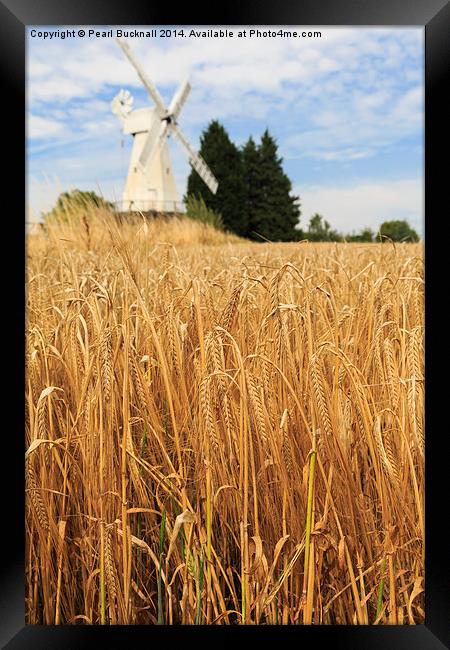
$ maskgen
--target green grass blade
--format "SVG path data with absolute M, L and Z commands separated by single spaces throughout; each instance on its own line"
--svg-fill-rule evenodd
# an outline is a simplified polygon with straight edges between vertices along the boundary
M 164 608 L 163 598 L 162 573 L 162 560 L 164 548 L 165 534 L 166 511 L 164 507 L 162 514 L 160 529 L 159 567 L 158 571 L 157 584 L 158 608 L 158 614 L 157 625 L 165 625 Z

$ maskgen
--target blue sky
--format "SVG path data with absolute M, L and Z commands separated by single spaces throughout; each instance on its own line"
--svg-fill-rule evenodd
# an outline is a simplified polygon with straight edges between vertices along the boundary
M 201 132 L 212 118 L 220 120 L 238 146 L 251 135 L 258 140 L 266 127 L 277 140 L 286 171 L 301 202 L 301 225 L 305 226 L 313 213 L 319 212 L 337 229 L 347 233 L 369 226 L 375 229 L 385 219 L 406 219 L 421 235 L 423 231 L 423 202 L 424 28 L 327 28 L 309 27 L 302 29 L 322 31 L 322 38 L 220 38 L 129 38 L 128 42 L 167 103 L 182 81 L 189 76 L 193 88 L 179 119 L 179 125 L 196 148 Z M 110 102 L 121 87 L 132 91 L 135 109 L 152 103 L 134 70 L 113 38 L 74 38 L 45 40 L 31 37 L 28 29 L 27 65 L 27 172 L 29 219 L 38 218 L 41 211 L 51 207 L 60 191 L 74 188 L 93 189 L 112 199 L 120 200 L 126 176 L 132 137 L 122 136 L 120 120 L 110 111 Z M 169 142 L 178 190 L 182 196 L 190 168 L 177 142 Z

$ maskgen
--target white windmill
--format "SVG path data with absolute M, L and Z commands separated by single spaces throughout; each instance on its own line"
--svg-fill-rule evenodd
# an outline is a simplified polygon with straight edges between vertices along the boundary
M 191 145 L 178 126 L 178 117 L 191 89 L 189 82 L 185 81 L 174 96 L 167 109 L 158 91 L 136 59 L 127 42 L 121 38 L 117 38 L 118 43 L 137 72 L 154 103 L 154 107 L 132 110 L 133 99 L 129 91 L 121 90 L 111 103 L 112 111 L 122 119 L 124 134 L 133 134 L 133 144 L 127 179 L 121 207 L 122 211 L 150 211 L 171 212 L 180 210 L 180 205 L 171 163 L 167 141 L 168 137 L 173 134 L 188 154 L 189 162 L 197 172 L 213 194 L 217 192 L 218 182 L 202 157 Z

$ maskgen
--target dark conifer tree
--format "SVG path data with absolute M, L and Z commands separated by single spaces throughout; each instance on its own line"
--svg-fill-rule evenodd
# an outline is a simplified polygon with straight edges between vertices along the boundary
M 298 197 L 291 196 L 292 184 L 282 168 L 282 158 L 278 156 L 278 148 L 276 142 L 266 129 L 261 139 L 261 143 L 256 150 L 252 139 L 248 141 L 243 150 L 244 174 L 246 181 L 246 199 L 245 203 L 248 214 L 248 236 L 253 239 L 261 241 L 261 237 L 274 241 L 287 241 L 298 240 L 301 235 L 301 231 L 294 227 L 298 224 L 300 213 Z
M 187 196 L 202 197 L 207 207 L 222 215 L 224 227 L 241 236 L 246 236 L 248 226 L 244 204 L 245 198 L 245 186 L 241 153 L 230 139 L 225 129 L 218 121 L 214 120 L 208 126 L 201 136 L 199 152 L 217 179 L 219 184 L 214 196 L 199 176 L 196 171 L 192 170 L 188 178 L 187 189 Z
M 264 196 L 260 189 L 259 180 L 260 154 L 257 145 L 251 136 L 242 149 L 242 155 L 243 171 L 245 186 L 245 198 L 244 203 L 246 216 L 248 224 L 248 231 L 245 235 L 252 237 L 251 230 L 255 225 L 258 215 L 264 207 Z

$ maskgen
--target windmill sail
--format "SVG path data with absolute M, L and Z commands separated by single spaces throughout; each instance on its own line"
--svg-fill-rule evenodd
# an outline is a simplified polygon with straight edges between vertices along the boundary
M 153 157 L 159 146 L 165 138 L 168 129 L 168 125 L 166 121 L 160 121 L 157 117 L 152 123 L 151 127 L 140 155 L 138 163 L 142 171 L 152 162 Z
M 175 122 L 191 90 L 191 86 L 189 82 L 185 81 L 173 98 L 168 111 L 170 116 L 173 116 Z
M 189 162 L 191 165 L 197 172 L 213 194 L 216 194 L 218 186 L 218 182 L 206 163 L 199 153 L 192 147 L 187 139 L 177 126 L 171 124 L 171 131 L 172 131 L 189 154 Z
M 190 92 L 191 87 L 188 81 L 185 81 L 174 96 L 168 110 L 168 115 L 170 120 L 163 119 L 160 129 L 155 121 L 152 126 L 139 159 L 139 164 L 142 170 L 152 162 L 153 156 L 158 148 L 165 140 L 169 133 L 168 127 L 170 122 L 176 121 L 176 120 Z
M 154 85 L 140 65 L 128 44 L 123 38 L 116 38 L 117 41 L 130 62 L 138 73 L 138 75 L 155 103 L 161 118 L 167 113 L 164 105 L 163 99 Z

